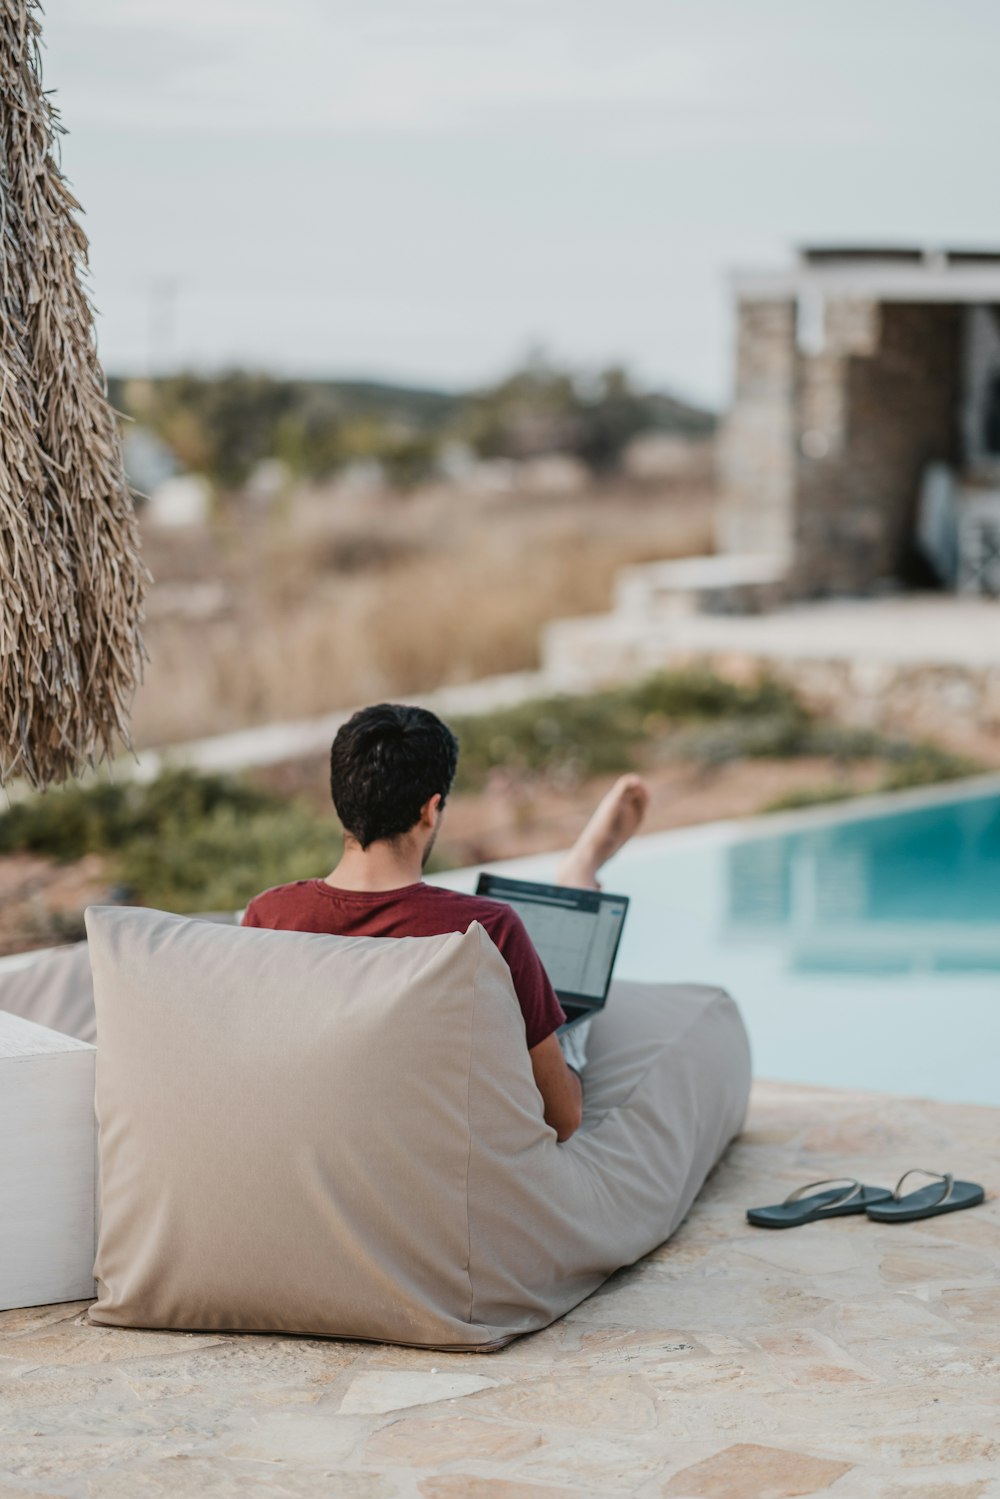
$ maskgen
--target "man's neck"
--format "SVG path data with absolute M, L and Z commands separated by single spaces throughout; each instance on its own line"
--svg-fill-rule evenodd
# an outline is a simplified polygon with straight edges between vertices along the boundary
M 372 893 L 402 888 L 420 882 L 422 878 L 422 851 L 407 840 L 395 844 L 384 841 L 372 844 L 366 850 L 352 840 L 347 840 L 342 857 L 335 868 L 326 878 L 326 883 L 335 888 Z

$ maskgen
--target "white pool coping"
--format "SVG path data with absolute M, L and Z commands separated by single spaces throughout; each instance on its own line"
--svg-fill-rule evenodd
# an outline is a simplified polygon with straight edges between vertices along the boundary
M 1000 771 L 906 790 L 855 796 L 812 807 L 777 813 L 760 813 L 747 817 L 727 819 L 635 836 L 621 852 L 631 860 L 651 858 L 687 849 L 719 847 L 885 817 L 1000 795 Z M 567 850 L 555 850 L 455 869 L 433 876 L 433 881 L 443 883 L 467 879 L 481 870 L 530 869 L 562 856 Z
M 856 795 L 806 808 L 727 819 L 643 835 L 632 840 L 628 846 L 633 851 L 637 844 L 650 851 L 696 844 L 713 845 L 789 834 L 837 824 L 875 820 L 883 817 L 1000 795 L 1000 771 L 906 790 Z

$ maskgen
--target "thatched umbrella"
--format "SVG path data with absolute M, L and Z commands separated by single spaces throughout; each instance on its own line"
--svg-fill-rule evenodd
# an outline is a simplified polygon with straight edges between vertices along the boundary
M 39 786 L 62 780 L 107 754 L 127 734 L 128 712 L 143 660 L 139 625 L 146 574 L 139 557 L 137 530 L 114 418 L 96 351 L 92 309 L 82 284 L 88 243 L 75 217 L 79 209 L 53 155 L 60 122 L 40 83 L 38 0 L 0 0 L 0 571 L 0 783 L 16 774 Z

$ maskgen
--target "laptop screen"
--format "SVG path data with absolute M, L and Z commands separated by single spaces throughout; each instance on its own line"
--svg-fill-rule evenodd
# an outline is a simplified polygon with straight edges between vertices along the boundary
M 484 873 L 480 877 L 476 893 L 506 902 L 514 908 L 524 924 L 560 1000 L 597 1008 L 604 1005 L 628 905 L 628 897 L 511 879 Z

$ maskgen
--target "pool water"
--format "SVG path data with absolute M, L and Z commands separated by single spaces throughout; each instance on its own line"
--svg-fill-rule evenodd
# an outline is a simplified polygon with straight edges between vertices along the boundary
M 750 1030 L 757 1076 L 1000 1105 L 1000 786 L 995 782 L 849 804 L 790 817 L 763 818 L 635 839 L 605 868 L 604 888 L 632 898 L 615 974 L 625 978 L 720 983 L 738 999 Z M 490 866 L 529 878 L 549 878 L 557 858 L 549 856 Z M 471 888 L 472 874 L 462 871 L 443 879 L 457 888 Z

